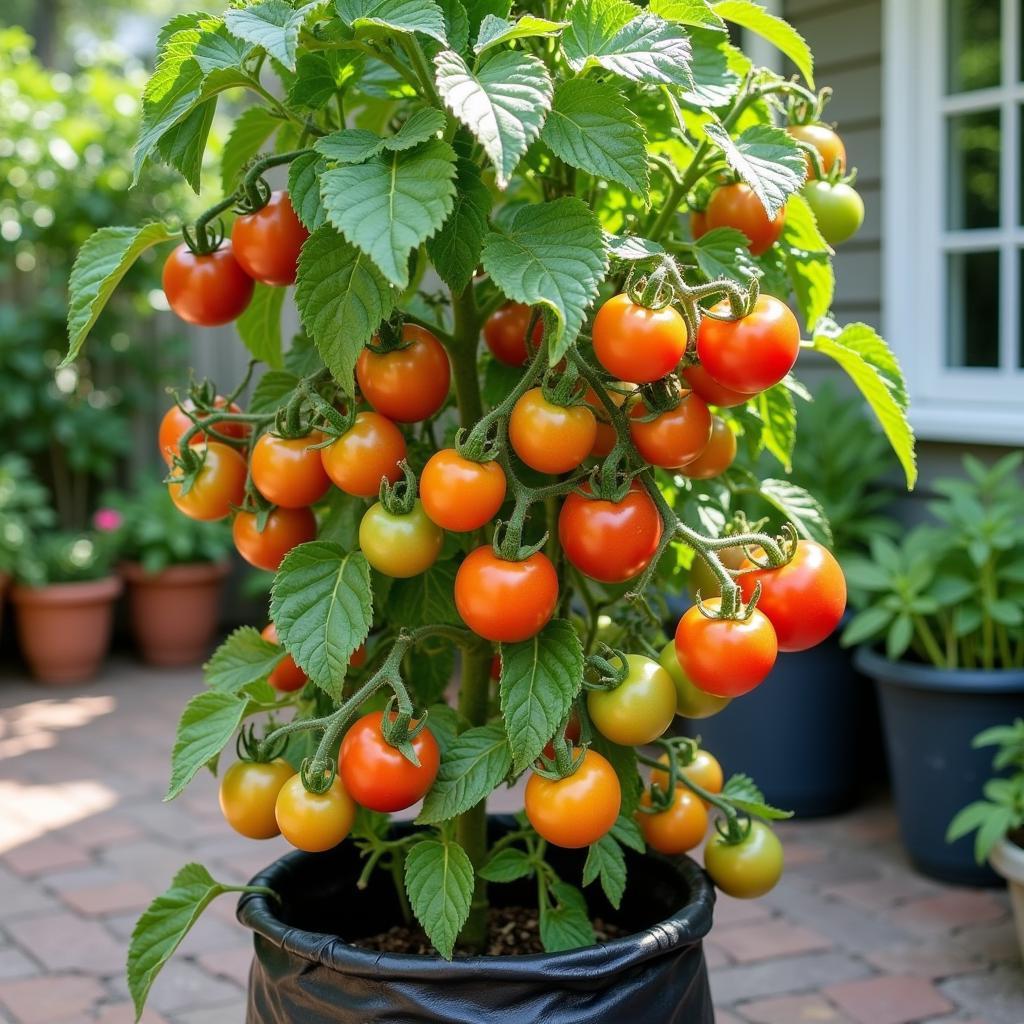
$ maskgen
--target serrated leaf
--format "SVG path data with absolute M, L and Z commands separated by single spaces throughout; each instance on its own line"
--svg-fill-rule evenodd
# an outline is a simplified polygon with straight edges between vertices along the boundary
M 583 894 L 575 887 L 559 880 L 550 887 L 551 894 L 556 901 L 554 905 L 541 904 L 539 927 L 542 944 L 548 954 L 593 945 L 596 940 Z
M 631 816 L 636 810 L 642 789 L 642 780 L 639 773 L 636 752 L 633 747 L 622 746 L 614 743 L 595 731 L 592 737 L 592 748 L 612 764 L 620 783 L 621 793 L 621 816 Z
M 250 52 L 250 47 L 232 37 L 225 25 L 222 23 L 202 31 L 195 43 L 192 54 L 205 75 L 217 70 L 234 69 L 246 59 Z
M 315 144 L 315 150 L 328 160 L 338 163 L 360 163 L 385 151 L 398 152 L 412 148 L 434 137 L 445 127 L 446 119 L 442 112 L 431 108 L 423 108 L 413 113 L 392 136 L 380 136 L 365 129 L 345 128 L 317 140 Z
M 786 204 L 788 197 L 798 191 L 806 177 L 806 164 L 804 156 L 795 140 L 785 130 L 769 125 L 757 125 L 747 129 L 735 141 L 719 121 L 705 125 L 704 132 L 723 153 L 730 166 L 758 197 L 769 217 L 774 218 Z
M 304 53 L 297 56 L 295 76 L 288 89 L 288 99 L 290 104 L 314 110 L 320 109 L 333 99 L 340 89 L 360 72 L 363 66 L 363 56 L 359 54 L 346 54 L 340 51 L 326 51 L 321 53 Z
M 271 616 L 280 638 L 297 664 L 313 682 L 335 699 L 339 698 L 351 654 L 365 641 L 372 623 L 372 599 L 369 566 L 361 552 L 347 552 L 336 544 L 315 541 L 297 546 L 286 555 L 275 577 L 271 592 Z
M 326 162 L 315 153 L 308 153 L 296 158 L 289 167 L 288 184 L 289 196 L 293 209 L 303 225 L 311 234 L 324 225 L 326 221 L 326 214 L 321 201 L 319 176 L 326 170 Z
M 489 55 L 476 71 L 471 71 L 459 54 L 451 50 L 443 50 L 434 57 L 437 88 L 448 109 L 479 141 L 495 168 L 499 188 L 506 188 L 517 164 L 529 146 L 539 135 L 552 99 L 553 86 L 544 63 L 530 54 L 510 50 Z
M 474 871 L 468 856 L 457 844 L 446 839 L 419 841 L 408 850 L 405 867 L 405 886 L 412 910 L 438 952 L 446 959 L 451 959 L 456 939 L 468 917 L 474 888 Z
M 632 262 L 644 260 L 663 254 L 665 250 L 661 244 L 654 241 L 636 236 L 623 236 L 604 232 L 605 244 L 609 254 L 614 259 L 625 262 Z
M 700 110 L 721 108 L 730 103 L 739 91 L 742 77 L 730 68 L 730 55 L 732 48 L 724 34 L 712 30 L 690 29 L 690 38 L 692 53 L 690 66 L 694 86 L 682 88 L 679 93 L 679 101 Z M 674 20 L 660 10 L 661 5 L 652 5 L 652 10 L 669 20 Z M 670 9 L 677 0 L 669 0 L 663 5 Z
M 844 369 L 870 405 L 903 468 L 908 488 L 913 489 L 917 476 L 914 434 L 906 415 L 906 394 L 900 387 L 902 376 L 894 356 L 877 333 L 866 324 L 851 324 L 837 334 L 825 333 L 819 328 L 813 339 L 815 349 L 832 358 Z
M 589 885 L 599 878 L 603 892 L 611 905 L 618 910 L 625 890 L 627 872 L 624 852 L 612 835 L 605 835 L 596 842 L 590 845 L 583 872 L 583 886 Z
M 488 229 L 488 219 L 493 201 L 490 190 L 484 182 L 475 163 L 469 159 L 460 157 L 456 163 L 455 194 L 452 212 L 439 231 L 426 243 L 429 256 L 438 274 L 455 295 L 464 290 L 474 275 L 479 264 L 484 238 Z
M 448 40 L 448 48 L 464 54 L 468 49 L 470 33 L 470 27 L 469 16 L 465 6 L 460 0 L 438 0 L 443 12 L 445 21 L 445 29 Z
M 810 206 L 802 194 L 798 192 L 789 196 L 786 203 L 786 214 L 782 234 L 784 244 L 807 253 L 820 253 L 831 254 L 833 250 L 821 234 Z
M 512 765 L 512 754 L 501 722 L 468 729 L 460 735 L 445 753 L 435 782 L 425 797 L 424 804 L 417 821 L 421 823 L 437 823 L 448 820 L 474 807 L 489 795 L 508 775 Z
M 356 29 L 368 26 L 379 26 L 402 32 L 427 35 L 442 44 L 447 44 L 443 11 L 434 0 L 336 0 L 336 6 L 339 14 L 344 22 Z
M 171 127 L 161 136 L 157 144 L 157 151 L 163 162 L 179 171 L 196 194 L 200 193 L 200 178 L 203 157 L 216 110 L 216 99 L 210 99 L 196 105 L 186 116 Z
M 555 89 L 552 107 L 541 134 L 542 141 L 563 161 L 592 175 L 612 179 L 645 198 L 650 191 L 645 132 L 639 119 L 633 114 L 623 93 L 611 83 L 588 79 L 569 79 Z
M 618 843 L 640 853 L 646 852 L 646 844 L 640 829 L 634 818 L 626 815 L 620 815 L 609 834 L 616 839 Z
M 563 50 L 570 66 L 576 73 L 592 66 L 599 66 L 631 81 L 692 87 L 693 83 L 690 67 L 691 50 L 687 32 L 681 27 L 640 9 L 625 0 L 576 0 L 570 11 L 570 26 L 563 35 Z
M 264 361 L 272 367 L 279 368 L 282 364 L 281 316 L 286 288 L 270 286 L 257 281 L 250 304 L 236 321 L 239 337 L 254 358 Z
M 222 642 L 209 660 L 203 667 L 205 680 L 211 689 L 226 693 L 235 694 L 250 684 L 266 678 L 286 654 L 281 647 L 265 640 L 257 629 L 247 626 L 236 629 Z
M 480 877 L 488 881 L 498 883 L 506 883 L 530 876 L 534 873 L 534 866 L 527 854 L 519 849 L 511 848 L 505 848 L 492 855 L 479 872 Z
M 666 20 L 699 28 L 711 29 L 724 34 L 725 28 L 724 21 L 714 13 L 708 0 L 655 0 L 649 5 L 652 12 Z
M 79 250 L 70 274 L 67 322 L 69 349 L 61 365 L 67 365 L 77 357 L 86 338 L 118 284 L 141 254 L 152 246 L 172 240 L 177 236 L 160 222 L 137 227 L 104 227 L 93 233 Z
M 477 39 L 473 49 L 478 55 L 493 47 L 522 38 L 558 36 L 569 22 L 554 21 L 529 14 L 524 15 L 514 22 L 489 14 L 481 22 Z
M 791 470 L 792 455 L 796 440 L 797 420 L 795 404 L 791 393 L 784 385 L 779 384 L 757 395 L 756 407 L 764 426 L 762 437 L 763 444 L 776 458 L 787 472 Z
M 174 953 L 204 910 L 214 898 L 236 887 L 216 881 L 202 865 L 190 862 L 178 871 L 167 890 L 151 902 L 134 926 L 127 954 L 127 982 L 137 1017 L 141 1016 L 150 989 L 161 969 Z
M 764 479 L 760 485 L 760 495 L 771 505 L 783 514 L 793 525 L 801 537 L 818 541 L 828 547 L 832 546 L 833 540 L 829 524 L 823 508 L 816 498 L 803 488 L 788 481 L 775 479 Z
M 358 547 L 358 530 L 359 524 L 366 510 L 366 503 L 361 499 L 345 493 L 338 488 L 331 488 L 324 500 L 323 512 L 318 518 L 318 539 L 330 543 L 337 545 L 346 551 L 355 551 Z
M 306 17 L 317 4 L 306 4 L 296 9 L 284 0 L 264 0 L 260 3 L 249 7 L 227 10 L 223 18 L 228 30 L 237 37 L 262 48 L 272 57 L 289 70 L 295 70 L 296 51 L 299 31 Z
M 533 763 L 568 715 L 573 701 L 582 688 L 584 659 L 582 644 L 569 620 L 554 620 L 532 639 L 518 643 L 501 645 L 500 697 L 502 713 L 516 772 L 522 772 Z
M 230 693 L 211 690 L 197 694 L 190 699 L 183 712 L 178 725 L 171 761 L 171 776 L 165 800 L 172 800 L 178 796 L 202 767 L 218 755 L 231 740 L 242 721 L 248 704 L 248 699 Z
M 272 413 L 283 407 L 290 398 L 299 382 L 299 377 L 291 372 L 280 370 L 270 370 L 262 375 L 255 388 L 249 404 L 249 412 L 256 414 Z
M 782 19 L 768 12 L 762 5 L 751 0 L 720 0 L 712 6 L 714 14 L 760 36 L 778 49 L 791 60 L 803 76 L 810 88 L 814 89 L 813 67 L 814 63 L 813 56 L 806 42 L 795 29 Z
M 408 673 L 408 681 L 416 706 L 424 706 L 431 705 L 443 699 L 455 673 L 455 648 L 450 642 L 434 637 L 417 644 L 412 651 Z
M 749 281 L 748 273 L 754 266 L 749 251 L 749 241 L 743 233 L 733 228 L 715 228 L 701 236 L 692 246 L 699 270 L 710 280 L 725 276 L 744 284 Z
M 300 256 L 295 296 L 303 324 L 338 384 L 350 395 L 354 392 L 354 369 L 359 353 L 381 323 L 394 310 L 398 294 L 368 257 L 346 241 L 326 224 L 314 232 L 304 244 Z
M 256 154 L 281 123 L 263 107 L 250 107 L 241 113 L 235 121 L 226 140 L 221 157 L 221 187 L 224 194 L 231 194 L 236 189 L 243 169 Z
M 391 152 L 372 158 L 365 163 L 328 170 L 321 175 L 321 195 L 328 220 L 353 244 L 369 256 L 387 279 L 400 288 L 406 287 L 409 280 L 408 256 L 413 250 L 438 231 L 452 209 L 455 191 L 455 153 L 447 143 L 434 139 L 410 151 Z
M 428 624 L 463 625 L 454 602 L 454 582 L 457 569 L 452 560 L 437 563 L 426 572 L 405 580 L 396 581 L 390 597 L 390 610 L 392 619 L 410 628 Z
M 543 304 L 554 312 L 556 320 L 554 336 L 550 339 L 549 356 L 552 365 L 558 362 L 576 338 L 607 271 L 608 261 L 602 229 L 592 211 L 578 199 L 567 198 L 521 207 L 511 218 L 503 231 L 490 233 L 485 239 L 482 254 L 483 265 L 499 288 L 508 298 L 530 305 Z

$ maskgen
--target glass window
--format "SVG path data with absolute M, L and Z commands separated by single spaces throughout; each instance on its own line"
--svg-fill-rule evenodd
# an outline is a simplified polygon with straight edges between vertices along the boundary
M 1000 291 L 999 282 L 1000 256 L 998 252 L 972 252 L 968 253 L 950 253 L 947 257 L 947 361 L 952 368 L 971 367 L 993 368 L 999 366 L 1000 336 Z M 923 338 L 921 344 L 928 344 Z
M 1000 85 L 1001 81 L 1001 0 L 946 0 L 946 35 L 947 45 L 946 90 L 949 95 Z
M 958 230 L 999 227 L 1000 221 L 1000 111 L 996 109 L 949 116 L 947 123 L 947 229 Z

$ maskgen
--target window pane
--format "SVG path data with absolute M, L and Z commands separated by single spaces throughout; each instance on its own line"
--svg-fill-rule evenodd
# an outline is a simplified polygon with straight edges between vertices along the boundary
M 948 174 L 947 227 L 952 230 L 999 227 L 1000 171 L 1000 114 L 997 109 L 950 116 L 947 121 L 947 156 Z
M 947 364 L 952 367 L 999 367 L 999 252 L 983 252 L 978 253 L 949 253 L 947 258 L 948 329 L 947 348 Z
M 946 0 L 947 80 L 947 93 L 952 94 L 999 85 L 1001 81 L 1000 12 L 1001 0 Z

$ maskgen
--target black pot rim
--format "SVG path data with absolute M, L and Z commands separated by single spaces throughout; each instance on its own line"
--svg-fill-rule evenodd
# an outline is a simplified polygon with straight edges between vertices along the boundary
M 999 670 L 943 669 L 928 665 L 905 661 L 892 661 L 870 646 L 856 647 L 854 658 L 856 667 L 862 672 L 883 684 L 901 686 L 912 689 L 960 693 L 1003 693 L 1024 692 L 1024 669 Z
M 496 956 L 458 957 L 448 961 L 439 956 L 379 952 L 354 946 L 337 936 L 300 930 L 287 925 L 277 917 L 272 898 L 255 892 L 241 895 L 236 913 L 240 922 L 278 948 L 343 975 L 376 975 L 399 979 L 430 980 L 440 971 L 449 982 L 454 977 L 471 977 L 475 983 L 483 979 L 526 981 L 535 980 L 578 982 L 581 970 L 594 977 L 605 977 L 699 940 L 710 931 L 715 894 L 711 884 L 701 867 L 687 857 L 671 859 L 690 890 L 690 899 L 682 908 L 662 921 L 633 934 L 591 946 L 555 954 L 542 953 L 504 957 Z M 301 871 L 301 864 L 317 856 L 295 851 L 284 856 L 251 880 L 250 885 L 272 887 L 278 875 Z M 307 951 L 316 948 L 315 960 Z

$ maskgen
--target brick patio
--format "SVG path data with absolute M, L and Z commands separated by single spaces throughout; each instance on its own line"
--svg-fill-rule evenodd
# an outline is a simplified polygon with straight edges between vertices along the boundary
M 0 1018 L 17 1024 L 128 1023 L 132 1017 L 122 973 L 124 947 L 137 913 L 185 861 L 198 859 L 218 878 L 244 881 L 286 848 L 282 840 L 254 844 L 231 833 L 220 819 L 213 780 L 204 773 L 173 805 L 162 804 L 174 724 L 188 696 L 200 687 L 198 672 L 155 672 L 121 659 L 97 683 L 80 689 L 46 690 L 11 678 L 9 666 L 0 688 Z M 881 804 L 838 819 L 782 825 L 788 868 L 782 884 L 764 900 L 748 903 L 721 898 L 707 952 L 719 1024 L 1024 1024 L 1024 985 L 1005 893 L 947 888 L 912 874 L 901 853 L 891 810 Z M 243 1019 L 243 993 L 250 955 L 248 935 L 234 923 L 234 900 L 225 896 L 210 908 L 152 989 L 146 1024 L 232 1024 Z

